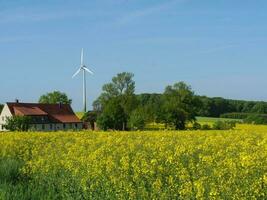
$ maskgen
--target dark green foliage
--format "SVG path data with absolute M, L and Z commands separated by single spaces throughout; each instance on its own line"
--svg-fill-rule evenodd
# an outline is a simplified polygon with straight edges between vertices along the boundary
M 132 130 L 143 130 L 145 128 L 146 118 L 147 115 L 142 108 L 143 107 L 141 107 L 137 109 L 132 112 L 130 116 L 129 122 L 129 126 L 131 129 Z
M 202 129 L 201 124 L 200 124 L 196 122 L 194 122 L 192 127 L 194 131 L 195 130 L 198 130 Z
M 267 124 L 267 115 L 254 114 L 250 114 L 244 121 L 245 123 L 258 124 Z
M 217 117 L 239 119 L 244 119 L 251 113 L 267 114 L 267 102 L 263 102 L 249 101 L 238 100 L 224 99 L 219 97 L 211 98 L 204 96 L 196 96 L 199 100 L 200 103 L 198 107 L 197 114 L 198 116 L 209 117 Z M 150 116 L 156 120 L 153 121 L 157 121 L 157 118 L 162 114 L 162 110 L 161 106 L 163 102 L 162 103 L 162 98 L 163 94 L 141 94 L 137 95 L 137 99 L 144 108 L 148 106 L 149 110 Z
M 198 108 L 199 104 L 199 102 L 197 98 L 196 99 L 193 91 L 192 91 L 190 86 L 187 85 L 183 82 L 179 82 L 171 86 L 167 86 L 163 95 L 163 101 L 162 112 L 163 110 L 162 120 L 166 125 L 170 125 L 174 126 L 176 130 L 184 130 L 185 128 L 186 122 L 190 122 L 195 121 L 196 112 Z
M 202 105 L 198 111 L 198 115 L 200 116 L 209 117 L 218 117 L 224 114 L 229 113 L 252 113 L 267 114 L 267 102 L 248 101 L 240 100 L 235 100 L 219 98 L 220 97 L 211 98 L 204 96 L 198 96 L 198 97 L 202 103 Z
M 229 130 L 233 129 L 236 125 L 236 122 L 232 121 L 216 121 L 213 125 L 213 129 L 216 130 Z
M 205 124 L 202 125 L 196 122 L 193 123 L 192 129 L 195 130 L 229 130 L 233 129 L 236 125 L 236 123 L 232 121 L 216 121 L 213 125 L 213 127 L 209 126 L 211 125 Z
M 104 85 L 102 89 L 103 91 L 99 98 L 94 102 L 93 107 L 94 105 L 94 110 L 101 113 L 97 120 L 99 127 L 105 130 L 110 129 L 121 130 L 125 130 L 127 126 L 127 123 L 133 110 L 138 106 L 138 102 L 134 93 L 135 89 L 135 83 L 133 80 L 133 73 L 123 72 L 112 78 L 112 82 Z
M 161 94 L 148 94 L 147 93 L 143 94 L 137 95 L 137 100 L 139 104 L 139 108 L 140 106 L 146 114 L 146 117 L 149 122 L 160 122 L 161 117 L 162 113 L 162 105 L 163 101 L 162 96 Z
M 97 122 L 98 125 L 101 129 L 106 130 L 110 129 L 117 130 L 123 130 L 127 127 L 125 127 L 127 121 L 127 117 L 122 106 L 121 107 L 121 103 L 118 98 L 113 98 L 106 104 L 104 109 L 100 116 L 98 117 Z
M 256 103 L 253 107 L 252 106 L 251 113 L 257 113 L 262 114 L 267 113 L 267 104 L 264 102 L 260 102 Z
M 12 131 L 28 131 L 30 129 L 30 125 L 32 121 L 31 117 L 25 116 L 15 116 L 7 118 L 6 123 L 4 126 L 5 129 Z
M 72 102 L 72 100 L 68 98 L 68 97 L 65 93 L 58 91 L 53 91 L 55 92 L 48 93 L 44 95 L 42 95 L 39 99 L 39 103 L 44 103 L 53 104 L 60 103 L 67 104 L 71 104 Z
M 212 129 L 210 125 L 206 124 L 204 124 L 201 126 L 201 130 L 211 130 Z
M 199 98 L 202 104 L 199 109 L 198 114 L 200 116 L 214 117 L 218 117 L 222 114 L 228 112 L 229 112 L 232 110 L 232 106 L 228 100 L 221 98 L 218 97 L 214 98 L 209 98 L 204 96 Z

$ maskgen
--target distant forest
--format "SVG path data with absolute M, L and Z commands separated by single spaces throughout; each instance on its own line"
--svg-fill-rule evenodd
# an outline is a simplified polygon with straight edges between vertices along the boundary
M 198 117 L 199 116 L 206 117 L 214 117 L 241 118 L 239 119 L 245 118 L 246 114 L 254 113 L 259 114 L 267 114 L 267 102 L 261 101 L 252 101 L 240 100 L 226 99 L 219 97 L 212 97 L 214 98 L 203 96 L 197 96 L 198 97 L 201 103 L 197 112 Z M 143 94 L 136 95 L 139 100 L 139 101 L 143 106 L 147 106 L 155 109 L 160 107 L 162 94 L 158 94 L 154 93 L 154 94 L 145 93 Z

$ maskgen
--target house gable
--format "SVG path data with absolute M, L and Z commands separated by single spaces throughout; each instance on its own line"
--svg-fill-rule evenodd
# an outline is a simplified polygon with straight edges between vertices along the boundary
M 0 117 L 0 131 L 4 131 L 5 129 L 4 130 L 3 126 L 6 122 L 6 120 L 8 117 L 12 117 L 13 116 L 7 104 L 5 104 L 2 110 Z

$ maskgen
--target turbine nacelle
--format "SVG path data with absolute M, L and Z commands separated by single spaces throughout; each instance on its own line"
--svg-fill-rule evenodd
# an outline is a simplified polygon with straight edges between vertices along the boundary
M 84 70 L 93 75 L 94 73 L 85 66 L 82 66 L 81 69 Z
M 73 78 L 77 75 L 82 71 L 85 71 L 93 75 L 94 73 L 87 67 L 83 64 L 83 59 L 84 55 L 83 57 L 84 52 L 83 54 L 83 49 L 82 47 L 81 54 L 81 65 L 77 71 L 73 74 L 72 78 Z

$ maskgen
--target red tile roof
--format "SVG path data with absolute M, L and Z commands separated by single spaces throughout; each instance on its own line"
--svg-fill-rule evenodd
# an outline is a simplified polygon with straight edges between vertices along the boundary
M 66 104 L 52 104 L 22 103 L 7 103 L 8 106 L 10 111 L 11 111 L 12 115 L 27 116 L 42 116 L 46 115 L 52 123 L 79 123 L 81 122 L 77 116 L 75 114 L 72 109 L 70 105 Z
M 14 113 L 15 115 L 24 116 L 24 115 L 31 116 L 36 116 L 47 115 L 49 114 L 45 112 L 39 108 L 35 106 L 33 107 L 18 106 L 14 106 L 13 109 L 14 109 Z

